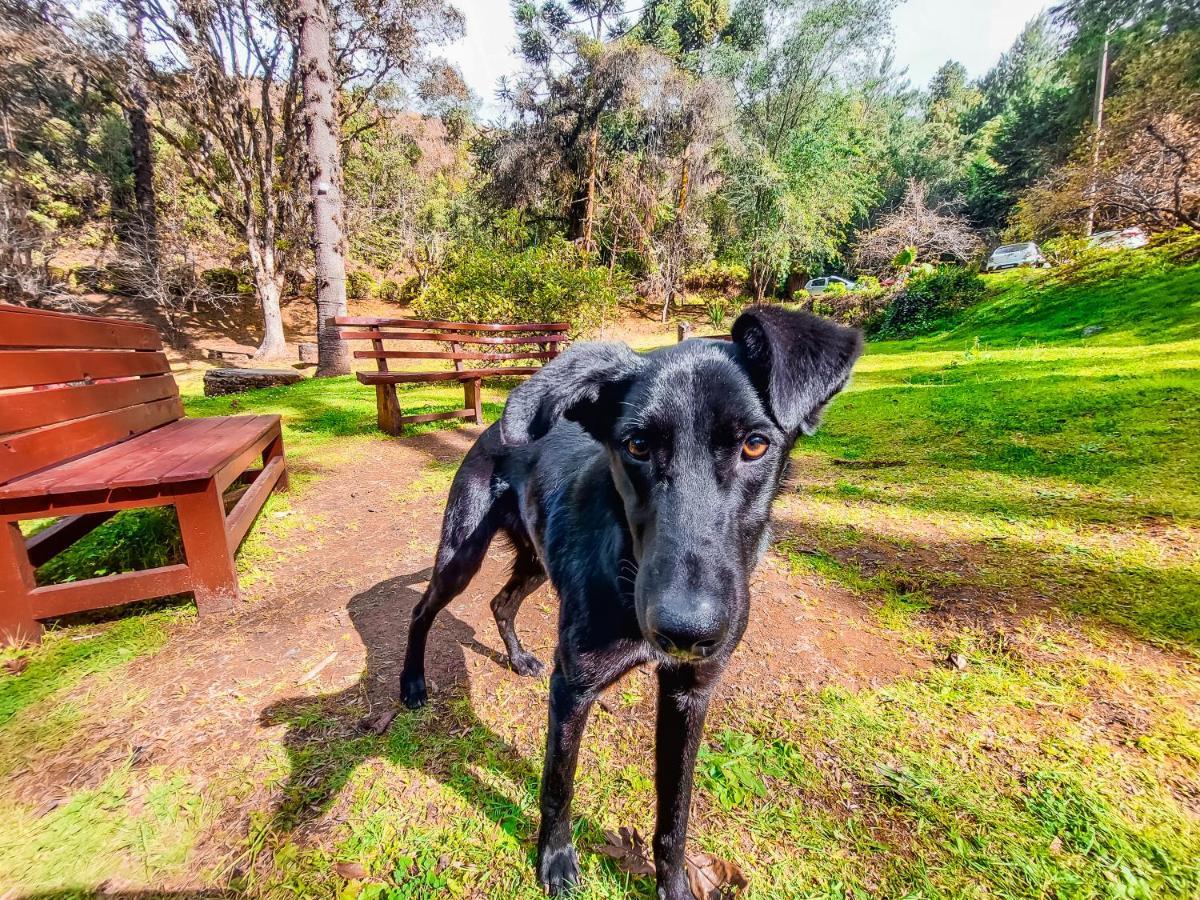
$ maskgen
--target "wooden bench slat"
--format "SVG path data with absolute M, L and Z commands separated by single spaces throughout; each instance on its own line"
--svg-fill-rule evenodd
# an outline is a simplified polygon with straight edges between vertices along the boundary
M 363 359 L 441 359 L 461 361 L 470 360 L 476 361 L 531 360 L 549 360 L 558 354 L 552 351 L 513 353 L 489 353 L 465 351 L 455 352 L 431 351 L 373 351 L 353 351 L 354 358 Z
M 462 336 L 432 332 L 347 331 L 342 331 L 341 335 L 343 340 L 349 341 L 354 340 L 398 340 L 421 341 L 478 345 L 501 345 L 544 344 L 563 343 L 569 341 L 569 336 L 561 334 L 546 334 L 538 336 L 522 337 L 478 337 Z
M 170 371 L 168 362 L 163 352 L 104 350 L 21 350 L 0 352 L 0 389 L 24 387 L 103 379 L 165 374 Z M 0 410 L 5 399 L 0 395 Z
M 161 484 L 173 484 L 210 479 L 225 464 L 277 425 L 277 416 L 239 416 L 181 419 L 90 455 L 34 475 L 0 486 L 0 499 L 31 496 L 85 494 L 106 490 L 117 490 Z
M 343 316 L 334 318 L 334 324 L 341 326 L 360 326 L 395 327 L 406 329 L 432 330 L 462 332 L 568 332 L 571 324 L 565 322 L 502 324 L 455 322 L 401 318 Z
M 257 475 L 247 490 L 229 513 L 227 519 L 227 540 L 230 551 L 235 552 L 241 544 L 266 500 L 284 472 L 284 462 L 282 457 L 277 457 L 269 462 Z
M 162 344 L 159 334 L 153 327 L 136 323 L 0 304 L 0 347 L 159 350 Z
M 512 367 L 497 369 L 480 369 L 457 371 L 413 373 L 383 372 L 358 372 L 357 377 L 361 383 L 370 385 L 387 384 L 415 383 L 433 381 L 468 381 L 500 376 L 530 375 L 540 371 L 540 367 Z
M 57 387 L 44 390 L 32 390 L 0 395 L 0 433 L 12 433 L 88 416 L 107 411 L 177 396 L 178 392 L 174 379 L 168 374 L 156 376 L 82 385 Z
M 225 417 L 221 426 L 207 435 L 205 447 L 170 469 L 161 473 L 156 480 L 163 484 L 184 482 L 212 477 L 228 462 L 242 453 L 279 422 L 278 416 L 270 415 L 249 416 Z
M 47 481 L 47 491 L 54 493 L 82 493 L 110 488 L 115 489 L 159 483 L 158 474 L 170 469 L 195 453 L 197 446 L 204 446 L 221 426 L 221 418 L 206 419 L 182 419 L 139 438 L 136 445 L 129 447 L 116 446 L 103 451 L 88 459 L 69 464 L 70 469 Z
M 46 618 L 101 608 L 114 607 L 145 598 L 182 593 L 191 589 L 191 574 L 188 566 L 181 564 L 92 578 L 66 584 L 46 586 L 34 589 L 29 596 L 34 618 Z M 97 597 L 103 597 L 103 602 L 97 603 Z
M 38 468 L 49 467 L 60 461 L 87 453 L 99 447 L 115 444 L 179 418 L 184 414 L 178 396 L 26 431 L 0 439 L 0 484 L 30 472 L 30 460 L 35 460 Z

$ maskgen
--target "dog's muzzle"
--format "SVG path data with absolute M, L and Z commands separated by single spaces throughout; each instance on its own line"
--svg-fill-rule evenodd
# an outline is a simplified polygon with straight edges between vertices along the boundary
M 721 647 L 727 634 L 729 622 L 725 604 L 714 599 L 689 597 L 663 600 L 647 606 L 646 625 L 647 637 L 662 651 L 682 661 L 696 661 L 709 657 Z

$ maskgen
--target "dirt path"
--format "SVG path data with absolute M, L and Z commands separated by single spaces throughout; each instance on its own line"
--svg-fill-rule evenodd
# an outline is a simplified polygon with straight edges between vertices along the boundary
M 194 788 L 227 777 L 232 769 L 283 748 L 294 754 L 302 751 L 294 724 L 301 711 L 315 702 L 344 734 L 351 734 L 363 720 L 395 708 L 406 621 L 424 586 L 436 544 L 445 494 L 454 466 L 480 431 L 463 427 L 401 440 L 373 440 L 362 444 L 297 495 L 289 515 L 316 526 L 288 532 L 285 552 L 262 567 L 265 578 L 246 590 L 251 600 L 229 618 L 197 620 L 176 630 L 162 651 L 124 668 L 122 677 L 88 698 L 97 715 L 67 746 L 29 761 L 14 774 L 13 794 L 43 804 L 103 781 L 116 767 L 129 764 L 187 772 Z M 751 626 L 725 681 L 723 695 L 781 696 L 834 683 L 852 688 L 878 685 L 929 664 L 877 625 L 862 601 L 810 579 L 789 575 L 784 561 L 771 556 L 755 576 Z M 508 670 L 487 602 L 506 577 L 507 549 L 498 543 L 469 589 L 440 618 L 430 639 L 428 666 L 434 700 L 454 695 L 468 697 L 477 715 L 544 719 L 544 680 L 531 682 Z M 194 874 L 232 854 L 244 839 L 248 814 L 279 802 L 273 787 L 256 784 L 241 809 L 225 811 L 203 840 Z M 557 604 L 548 586 L 527 599 L 517 624 L 526 646 L 544 660 L 552 658 Z M 651 725 L 654 698 L 648 689 L 624 714 Z M 318 815 L 300 817 L 319 830 Z

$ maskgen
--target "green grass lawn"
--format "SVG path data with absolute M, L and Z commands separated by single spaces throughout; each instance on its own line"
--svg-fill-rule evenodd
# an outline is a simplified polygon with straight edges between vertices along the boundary
M 693 842 L 740 863 L 750 876 L 752 897 L 1194 897 L 1200 895 L 1200 273 L 1192 237 L 1141 251 L 1096 256 L 1063 270 L 995 275 L 987 301 L 920 339 L 871 344 L 849 391 L 834 404 L 819 435 L 796 450 L 793 484 L 777 504 L 778 541 L 771 559 L 810 586 L 855 598 L 879 630 L 925 661 L 962 653 L 966 671 L 938 665 L 863 688 L 794 686 L 769 698 L 732 697 L 716 709 L 700 759 Z M 21 759 L 58 747 L 89 712 L 90 691 L 185 627 L 189 609 L 169 606 L 106 623 L 68 626 L 33 651 L 5 651 L 0 659 L 29 658 L 23 674 L 0 677 L 0 818 L 0 884 L 97 886 L 114 868 L 131 867 L 147 884 L 187 869 L 189 853 L 256 782 L 280 785 L 283 819 L 254 811 L 226 866 L 195 877 L 279 897 L 537 897 L 530 867 L 545 685 L 530 681 L 495 702 L 458 702 L 399 717 L 386 737 L 346 737 L 337 707 L 315 703 L 290 710 L 286 721 L 307 739 L 300 752 L 265 743 L 250 762 L 232 763 L 228 781 L 197 789 L 170 772 L 115 771 L 99 789 L 74 793 L 47 815 L 5 793 Z M 185 383 L 189 415 L 278 411 L 301 492 L 358 442 L 375 441 L 373 395 L 349 378 L 209 400 Z M 649 729 L 601 711 L 589 732 L 579 786 L 580 843 L 597 844 L 603 828 L 650 824 Z M 654 895 L 649 879 L 627 877 L 597 853 L 584 853 L 585 898 Z M 325 789 L 337 796 L 337 824 L 318 838 L 297 838 L 285 825 Z M 56 578 L 123 564 L 113 545 L 130 544 L 127 530 L 76 549 Z M 297 526 L 269 514 L 240 556 L 249 579 Z M 455 389 L 415 387 L 401 394 L 405 408 L 454 408 Z M 637 709 L 650 680 L 634 675 L 613 702 Z M 445 491 L 449 469 L 433 463 L 412 489 Z M 489 418 L 503 407 L 503 384 L 487 394 Z M 348 880 L 333 867 L 350 860 L 367 876 Z

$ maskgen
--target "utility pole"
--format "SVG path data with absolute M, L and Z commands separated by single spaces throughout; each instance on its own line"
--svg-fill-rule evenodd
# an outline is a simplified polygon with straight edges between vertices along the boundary
M 1103 121 L 1109 51 L 1109 37 L 1107 31 L 1102 46 L 1098 71 L 1093 113 L 1094 130 L 1093 141 L 1092 178 L 1089 195 L 1089 206 L 1086 227 L 1086 236 L 1091 237 L 1094 231 L 1097 208 L 1096 196 L 1098 189 L 1099 168 L 1101 157 Z

